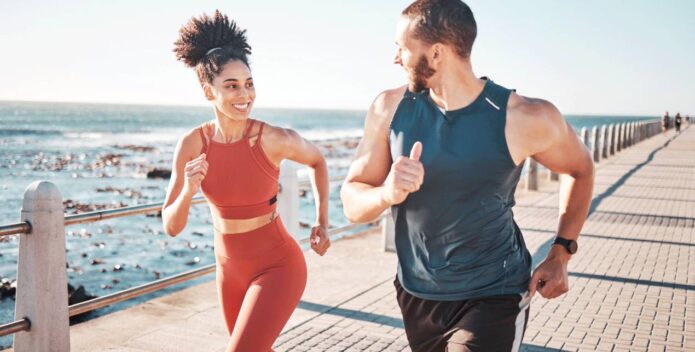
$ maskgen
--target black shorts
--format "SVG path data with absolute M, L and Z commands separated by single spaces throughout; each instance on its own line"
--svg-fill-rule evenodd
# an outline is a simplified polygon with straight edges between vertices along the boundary
M 524 295 L 512 295 L 496 296 L 459 301 L 435 301 L 418 298 L 405 291 L 396 278 L 395 282 L 397 298 L 402 314 L 408 341 L 413 352 L 435 352 L 449 351 L 454 352 L 483 351 L 488 352 L 505 351 L 518 351 L 528 322 L 530 300 Z

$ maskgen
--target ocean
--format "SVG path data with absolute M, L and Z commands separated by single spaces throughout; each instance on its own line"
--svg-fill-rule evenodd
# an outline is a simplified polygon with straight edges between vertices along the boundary
M 57 185 L 65 199 L 75 204 L 109 207 L 142 204 L 164 200 L 168 180 L 148 179 L 145 172 L 153 168 L 170 168 L 175 144 L 180 135 L 213 117 L 211 108 L 200 107 L 18 102 L 0 102 L 0 225 L 18 222 L 23 191 L 34 180 L 49 180 Z M 100 296 L 209 264 L 214 262 L 211 226 L 207 206 L 201 205 L 192 209 L 187 227 L 177 238 L 171 238 L 162 232 L 161 219 L 142 215 L 68 227 L 66 235 L 68 280 L 74 286 L 82 286 L 91 294 Z M 278 109 L 256 108 L 251 115 L 278 126 L 293 128 L 306 138 L 317 143 L 326 154 L 331 175 L 345 174 L 354 150 L 343 141 L 361 137 L 365 111 Z M 16 279 L 17 239 L 13 237 L 0 242 L 0 278 Z M 580 116 L 566 115 L 567 119 L 576 130 L 597 125 L 656 118 L 645 116 Z M 329 217 L 332 225 L 338 227 L 346 224 L 340 204 L 338 183 L 333 183 L 331 189 Z M 97 316 L 212 278 L 212 275 L 147 296 L 101 309 L 91 315 Z M 310 192 L 300 200 L 300 223 L 313 224 L 313 201 Z M 0 300 L 0 324 L 13 321 L 14 301 L 11 297 Z M 11 345 L 11 337 L 0 338 L 0 347 Z M 296 238 L 308 237 L 308 228 L 302 227 Z

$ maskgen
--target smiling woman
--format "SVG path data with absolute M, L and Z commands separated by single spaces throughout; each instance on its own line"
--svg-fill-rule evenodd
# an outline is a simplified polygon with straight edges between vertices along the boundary
M 316 200 L 317 221 L 311 232 L 312 249 L 320 255 L 324 255 L 330 244 L 327 236 L 328 218 L 328 179 L 326 163 L 319 150 L 292 130 L 281 128 L 249 118 L 256 95 L 248 59 L 251 49 L 244 31 L 226 16 L 217 11 L 212 17 L 205 15 L 193 18 L 182 28 L 174 50 L 178 59 L 196 71 L 205 96 L 213 106 L 215 118 L 191 130 L 179 140 L 174 156 L 174 166 L 162 214 L 165 231 L 173 237 L 181 232 L 186 225 L 192 198 L 200 189 L 207 199 L 211 212 L 215 235 L 215 254 L 217 265 L 217 285 L 224 318 L 230 337 L 226 351 L 269 351 L 300 299 L 306 283 L 306 266 L 302 251 L 283 225 L 276 211 L 280 161 L 289 159 L 309 166 L 313 170 L 310 174 Z

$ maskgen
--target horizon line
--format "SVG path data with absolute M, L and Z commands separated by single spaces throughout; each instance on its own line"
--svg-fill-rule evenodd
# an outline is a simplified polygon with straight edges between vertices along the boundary
M 155 107 L 179 107 L 202 108 L 209 108 L 209 105 L 195 104 L 182 104 L 160 103 L 120 102 L 97 102 L 75 101 L 31 100 L 12 100 L 0 99 L 0 103 L 27 103 L 50 104 L 73 104 L 96 105 L 111 105 L 132 106 Z M 306 107 L 287 107 L 265 106 L 254 106 L 254 108 L 272 110 L 304 110 L 327 111 L 349 111 L 366 113 L 369 109 L 340 108 Z M 583 113 L 562 113 L 563 116 L 594 116 L 598 117 L 602 116 L 609 117 L 659 117 L 662 115 L 637 114 L 615 113 L 604 113 L 587 112 Z M 680 113 L 683 115 L 689 115 L 689 113 Z

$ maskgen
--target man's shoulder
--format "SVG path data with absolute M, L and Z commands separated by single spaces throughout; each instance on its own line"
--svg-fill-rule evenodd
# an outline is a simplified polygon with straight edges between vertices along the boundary
M 544 99 L 522 96 L 513 92 L 509 99 L 507 110 L 507 118 L 517 126 L 533 131 L 537 129 L 540 133 L 550 128 L 562 128 L 565 124 L 564 119 L 555 105 Z
M 385 90 L 378 94 L 374 101 L 370 110 L 381 115 L 387 116 L 392 115 L 402 99 L 407 89 L 407 85 L 399 87 Z
M 393 118 L 396 110 L 405 93 L 407 86 L 403 86 L 397 88 L 385 90 L 378 94 L 371 105 L 367 115 L 367 125 L 380 126 L 377 128 L 382 129 L 388 126 Z

